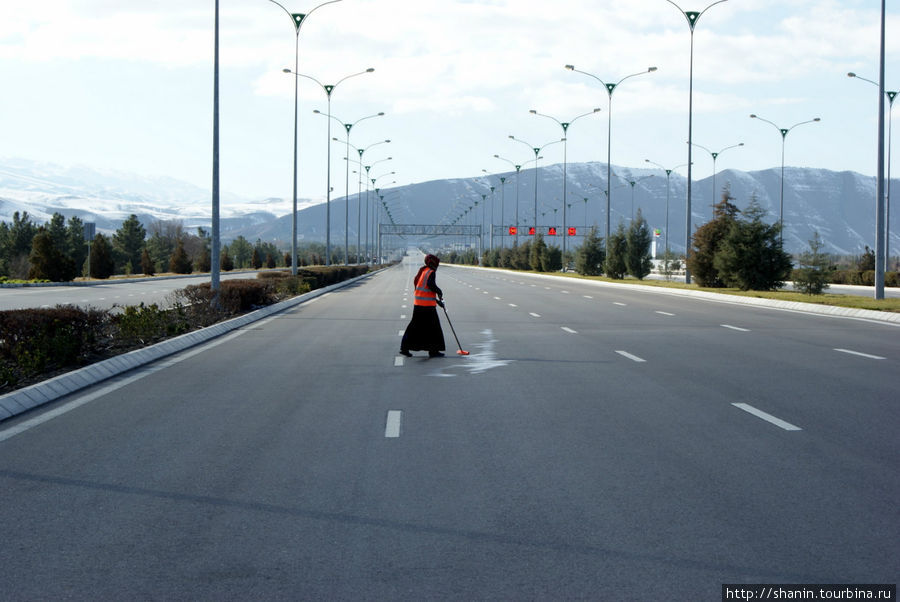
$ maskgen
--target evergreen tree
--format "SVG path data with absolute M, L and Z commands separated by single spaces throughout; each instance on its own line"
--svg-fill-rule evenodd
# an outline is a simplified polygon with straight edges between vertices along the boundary
M 37 280 L 48 280 L 52 282 L 65 282 L 73 280 L 77 272 L 74 263 L 54 244 L 53 237 L 49 230 L 41 228 L 34 238 L 31 252 L 29 258 L 30 265 L 29 278 Z
M 253 248 L 247 240 L 242 236 L 238 236 L 232 243 L 229 248 L 229 252 L 233 258 L 234 265 L 239 269 L 249 267 L 252 258 Z
M 650 274 L 652 268 L 651 251 L 651 233 L 646 221 L 643 217 L 640 209 L 638 209 L 636 217 L 632 222 L 626 235 L 625 256 L 625 262 L 629 274 L 640 280 Z
M 545 246 L 541 255 L 541 271 L 547 272 L 562 271 L 562 253 L 559 247 L 554 246 L 550 247 Z
M 276 261 L 274 257 L 271 253 L 267 253 L 266 256 L 266 260 L 265 264 L 268 269 L 272 269 L 276 267 Z
M 146 247 L 142 250 L 141 259 L 141 270 L 143 274 L 147 276 L 151 276 L 155 275 L 155 265 Z
M 85 266 L 88 254 L 88 245 L 85 239 L 84 222 L 76 216 L 69 218 L 66 228 L 66 238 L 65 253 L 73 262 L 79 275 L 86 275 Z
M 31 222 L 27 212 L 14 212 L 12 224 L 6 225 L 0 233 L 0 270 L 0 275 L 5 275 L 14 278 L 27 278 L 29 270 L 28 258 L 31 250 L 33 239 L 37 233 L 37 226 Z
M 47 231 L 50 236 L 54 248 L 60 252 L 65 254 L 67 243 L 65 220 L 63 215 L 57 212 L 53 214 L 47 227 Z
M 781 287 L 790 274 L 792 265 L 790 258 L 783 250 L 779 238 L 780 224 L 769 225 L 762 220 L 767 213 L 754 198 L 747 209 L 743 212 L 747 219 L 734 220 L 722 242 L 714 261 L 714 266 L 722 280 L 729 286 L 735 286 L 743 290 L 771 290 Z
M 292 267 L 291 253 L 288 251 L 284 252 L 283 260 L 286 267 Z
M 229 252 L 228 246 L 223 246 L 221 251 L 220 258 L 220 267 L 222 271 L 230 271 L 234 269 L 234 263 L 232 258 Z
M 607 276 L 614 279 L 623 279 L 627 271 L 627 267 L 625 259 L 626 245 L 626 235 L 624 225 L 621 221 L 616 231 L 610 235 L 607 247 L 607 251 L 604 263 L 604 271 Z
M 598 236 L 597 229 L 595 226 L 590 231 L 577 251 L 575 260 L 576 272 L 583 275 L 594 276 L 601 274 L 603 270 L 603 264 L 605 257 L 605 250 L 603 244 L 603 238 Z
M 734 199 L 730 195 L 730 189 L 726 187 L 720 202 L 713 206 L 713 219 L 705 224 L 697 228 L 692 239 L 692 252 L 687 261 L 687 266 L 699 286 L 706 287 L 722 287 L 726 285 L 720 277 L 714 262 L 721 243 L 730 230 L 740 212 L 736 205 L 732 203 Z
M 541 263 L 541 257 L 543 254 L 546 247 L 542 234 L 537 233 L 535 240 L 531 247 L 528 263 L 530 269 L 534 271 L 541 271 L 542 268 Z
M 154 264 L 155 272 L 164 272 L 168 270 L 170 260 L 175 248 L 174 240 L 162 235 L 160 232 L 154 232 L 145 245 Z
M 169 261 L 169 271 L 178 274 L 188 274 L 192 273 L 193 269 L 192 263 L 184 247 L 184 243 L 179 239 L 176 244 L 175 249 Z
M 829 262 L 827 256 L 821 253 L 823 244 L 817 230 L 813 239 L 809 241 L 809 251 L 802 253 L 799 259 L 800 266 L 795 279 L 795 287 L 807 295 L 815 295 L 822 294 L 828 287 L 828 274 Z
M 130 265 L 130 273 L 137 273 L 141 265 L 141 258 L 144 247 L 147 232 L 135 214 L 131 214 L 122 224 L 120 228 L 113 234 L 113 245 L 123 264 Z
M 260 256 L 259 249 L 255 247 L 252 252 L 250 264 L 253 269 L 258 271 L 262 266 L 262 259 Z
M 197 270 L 200 272 L 211 272 L 211 256 L 210 249 L 204 246 L 205 247 L 201 250 L 201 254 L 197 262 Z
M 864 254 L 859 259 L 857 263 L 857 267 L 859 271 L 873 271 L 876 267 L 876 260 L 874 251 L 866 245 Z
M 99 232 L 95 237 L 91 246 L 90 255 L 90 277 L 98 279 L 107 279 L 114 274 L 115 266 L 112 251 L 112 247 L 107 238 Z

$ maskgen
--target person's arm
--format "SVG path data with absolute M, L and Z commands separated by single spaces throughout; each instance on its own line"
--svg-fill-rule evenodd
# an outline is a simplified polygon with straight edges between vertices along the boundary
M 439 299 L 442 299 L 443 295 L 442 291 L 436 284 L 436 272 L 432 271 L 430 275 L 427 283 L 427 287 L 431 290 L 436 293 Z

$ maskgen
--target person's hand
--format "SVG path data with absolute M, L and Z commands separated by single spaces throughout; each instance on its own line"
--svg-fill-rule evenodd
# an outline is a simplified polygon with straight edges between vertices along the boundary
M 443 298 L 441 298 L 437 300 L 437 303 L 440 307 L 445 308 L 445 304 L 444 303 Z

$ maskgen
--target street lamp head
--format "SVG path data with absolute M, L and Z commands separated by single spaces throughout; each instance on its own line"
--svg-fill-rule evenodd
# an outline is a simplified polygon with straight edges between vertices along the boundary
M 853 78 L 857 77 L 857 75 L 853 72 L 849 72 L 848 71 L 847 76 Z
M 322 114 L 318 109 L 314 109 L 313 112 L 315 114 Z
M 601 108 L 594 108 L 592 112 L 595 113 L 600 112 L 601 110 Z
M 821 118 L 817 117 L 813 119 L 814 122 L 818 122 L 821 121 Z
M 648 72 L 654 72 L 658 69 L 657 68 L 656 66 L 652 66 L 648 68 Z
M 367 71 L 365 72 L 369 73 L 374 72 L 374 68 L 371 68 L 371 67 L 365 70 Z
M 574 65 L 568 64 L 569 65 L 565 65 L 565 69 L 569 70 L 573 70 L 575 69 Z
M 533 114 L 537 114 L 537 111 L 533 109 L 532 109 L 528 111 L 530 112 L 529 113 Z
M 283 71 L 285 73 L 292 73 L 292 70 L 288 68 L 284 68 Z
M 755 114 L 751 114 L 750 117 L 751 118 L 757 118 L 759 117 Z

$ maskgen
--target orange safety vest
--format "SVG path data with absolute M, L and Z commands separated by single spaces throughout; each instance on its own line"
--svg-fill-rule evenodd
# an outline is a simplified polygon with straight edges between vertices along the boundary
M 427 287 L 428 280 L 435 270 L 427 267 L 421 274 L 415 286 L 414 303 L 415 306 L 435 307 L 437 299 L 436 293 Z

